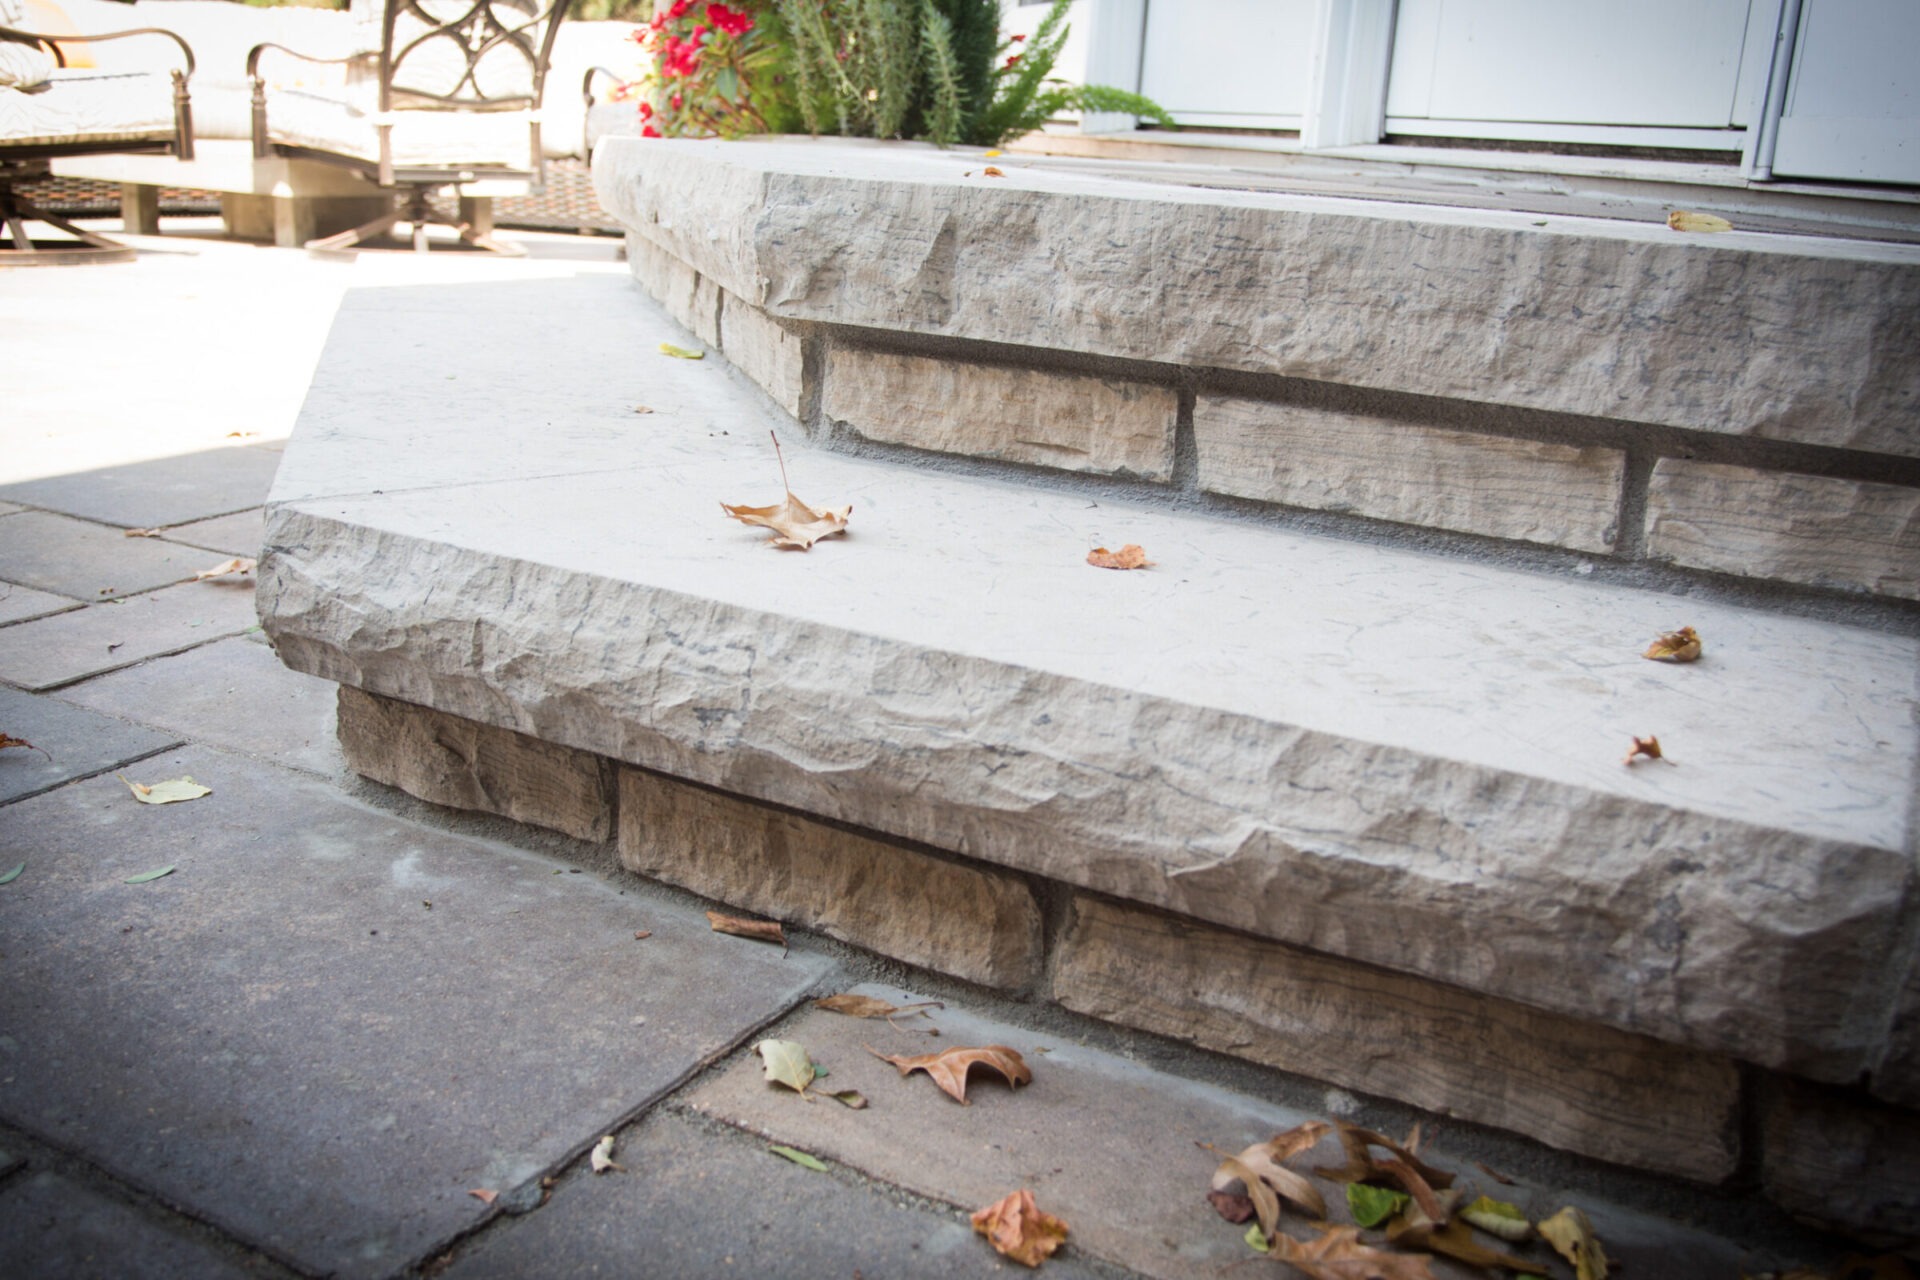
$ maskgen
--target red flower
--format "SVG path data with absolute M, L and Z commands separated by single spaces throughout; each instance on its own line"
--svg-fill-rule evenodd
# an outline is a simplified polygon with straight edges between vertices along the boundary
M 682 108 L 683 104 L 683 96 L 679 93 L 675 93 L 670 96 L 670 104 L 673 109 L 678 110 Z
M 1010 41 L 1014 43 L 1024 42 L 1028 38 L 1026 34 L 1015 34 L 1009 37 Z
M 753 19 L 744 12 L 731 9 L 723 3 L 710 3 L 705 12 L 715 29 L 735 37 L 743 35 L 754 27 Z
M 638 103 L 638 113 L 641 120 L 646 121 L 650 120 L 654 114 L 654 109 L 651 103 L 643 99 Z
M 676 0 L 667 12 L 666 16 L 668 21 L 676 21 L 684 17 L 692 8 L 696 0 Z
M 673 36 L 667 36 L 665 43 L 661 65 L 662 72 L 666 78 L 691 77 L 698 68 L 700 48 L 698 38 L 684 42 Z
M 658 138 L 662 136 L 658 130 L 651 124 L 647 124 L 642 127 L 641 136 L 646 137 Z
M 1017 54 L 1007 57 L 1005 67 L 1010 68 L 1014 66 L 1020 59 L 1022 55 Z

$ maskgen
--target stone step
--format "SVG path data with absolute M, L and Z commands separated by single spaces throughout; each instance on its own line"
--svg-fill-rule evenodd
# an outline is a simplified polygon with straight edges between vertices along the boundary
M 1062 487 L 845 456 L 812 446 L 739 369 L 657 353 L 698 341 L 620 277 L 539 278 L 504 272 L 468 283 L 355 290 L 347 294 L 269 502 L 259 597 L 263 623 L 286 664 L 360 690 L 342 708 L 349 763 L 432 799 L 527 815 L 591 838 L 614 831 L 627 866 L 945 972 L 1619 1161 L 1715 1182 L 1756 1156 L 1739 1137 L 1756 1098 L 1738 1063 L 1916 1102 L 1913 888 L 1916 640 L 1898 634 L 1599 581 L 1219 519 Z M 848 533 L 803 553 L 778 551 L 716 506 L 780 498 L 769 430 L 782 430 L 793 489 L 813 504 L 854 506 Z M 1702 662 L 1674 668 L 1638 656 L 1653 635 L 1685 623 L 1706 638 Z M 1133 542 L 1156 562 L 1139 573 L 1090 568 L 1088 549 Z M 1672 759 L 1622 765 L 1631 737 L 1651 733 Z M 1371 1045 L 1363 1055 L 1318 1052 L 1341 1037 Z M 1411 1036 L 1427 1051 L 1410 1066 L 1395 1051 Z
M 1443 205 L 1336 193 L 1302 175 L 1028 155 L 986 159 L 977 150 L 778 140 L 733 144 L 612 138 L 596 154 L 600 200 L 626 227 L 636 277 L 681 320 L 717 343 L 811 429 L 847 440 L 1107 476 L 1211 506 L 1445 536 L 1468 552 L 1541 547 L 1598 556 L 1667 583 L 1740 582 L 1887 602 L 1920 600 L 1920 246 L 1755 230 L 1696 235 L 1669 230 L 1660 211 L 1565 202 L 1573 211 Z

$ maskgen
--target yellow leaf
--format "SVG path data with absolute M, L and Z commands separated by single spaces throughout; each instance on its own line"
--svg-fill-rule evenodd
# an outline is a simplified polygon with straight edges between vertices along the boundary
M 155 805 L 187 801 L 211 794 L 211 789 L 196 783 L 189 776 L 150 785 L 137 784 L 121 775 L 115 774 L 130 788 L 136 799 L 143 803 Z
M 1537 1224 L 1537 1229 L 1556 1251 L 1576 1268 L 1577 1280 L 1606 1280 L 1610 1264 L 1600 1243 L 1594 1236 L 1591 1222 L 1578 1207 L 1569 1206 Z
M 677 358 L 689 360 L 699 360 L 704 359 L 705 351 L 696 351 L 665 342 L 661 342 L 658 347 L 661 353 Z
M 1733 230 L 1732 224 L 1726 220 L 1714 215 L 1689 211 L 1675 210 L 1668 215 L 1667 225 L 1673 230 L 1685 232 L 1723 232 Z
M 990 159 L 998 157 L 1003 154 L 1000 150 L 995 149 L 984 152 L 984 158 Z
M 1031 1191 L 1022 1189 L 973 1214 L 971 1220 L 975 1231 L 985 1236 L 999 1253 L 1029 1268 L 1036 1268 L 1066 1240 L 1069 1229 L 1064 1221 L 1038 1209 Z
M 766 1039 L 755 1045 L 754 1050 L 762 1059 L 766 1078 L 769 1082 L 783 1084 L 804 1095 L 816 1077 L 816 1071 L 803 1046 L 793 1041 Z

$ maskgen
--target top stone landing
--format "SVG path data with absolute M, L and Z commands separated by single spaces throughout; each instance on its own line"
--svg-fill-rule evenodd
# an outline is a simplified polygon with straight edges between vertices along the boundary
M 773 316 L 1245 372 L 1888 454 L 1920 455 L 1920 246 L 1753 233 L 1685 234 L 1644 223 L 1191 186 L 1114 176 L 1115 163 L 1001 156 L 991 178 L 978 151 L 804 140 L 729 142 L 607 138 L 595 153 L 596 190 L 608 211 L 722 287 Z

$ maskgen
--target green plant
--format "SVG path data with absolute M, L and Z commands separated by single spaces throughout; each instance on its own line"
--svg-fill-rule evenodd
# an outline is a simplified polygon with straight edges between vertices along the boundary
M 633 35 L 651 57 L 651 71 L 639 84 L 622 86 L 622 97 L 638 96 L 644 136 L 737 136 L 769 130 L 764 93 L 756 89 L 777 78 L 771 74 L 780 56 L 779 46 L 766 38 L 765 26 L 750 0 L 743 0 L 736 8 L 720 2 L 699 4 L 694 0 L 674 0 Z
M 1171 116 L 1155 102 L 1139 94 L 1107 86 L 1069 84 L 1049 78 L 1070 30 L 1064 19 L 1072 0 L 1056 0 L 1023 50 L 1009 53 L 1016 40 L 1003 43 L 997 49 L 998 64 L 992 68 L 994 90 L 990 102 L 969 130 L 967 141 L 990 147 L 1033 130 L 1063 111 L 1117 112 L 1149 118 L 1166 127 L 1177 127 Z

